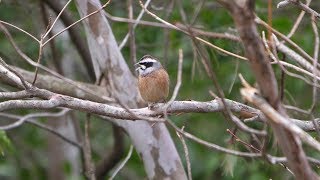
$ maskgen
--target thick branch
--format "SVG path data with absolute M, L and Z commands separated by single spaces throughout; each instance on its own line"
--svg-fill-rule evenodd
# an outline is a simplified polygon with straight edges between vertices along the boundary
M 47 99 L 54 95 L 63 97 L 61 99 L 73 99 L 77 102 L 81 102 L 78 104 L 69 102 L 66 106 L 73 109 L 82 110 L 86 112 L 92 112 L 92 109 L 99 112 L 101 115 L 110 116 L 107 114 L 114 112 L 119 112 L 118 115 L 115 114 L 109 117 L 115 117 L 119 119 L 123 119 L 128 118 L 132 120 L 136 119 L 136 116 L 155 117 L 162 114 L 166 108 L 161 104 L 155 107 L 154 112 L 146 108 L 138 109 L 131 109 L 131 113 L 128 113 L 125 109 L 105 104 L 102 100 L 95 97 L 103 96 L 104 91 L 104 87 L 94 85 L 80 82 L 75 82 L 85 88 L 95 90 L 97 96 L 93 96 L 92 94 L 85 92 L 71 84 L 67 84 L 62 80 L 52 76 L 39 74 L 37 84 L 39 88 L 48 89 L 51 91 L 41 90 L 36 91 L 33 89 L 15 92 L 0 92 L 0 99 L 16 99 L 34 96 L 39 96 Z M 209 102 L 189 101 L 176 101 L 171 104 L 168 109 L 168 113 L 198 113 L 221 112 L 224 110 L 221 100 L 217 99 Z M 43 109 L 54 108 L 42 100 L 30 100 L 26 101 L 20 100 L 15 101 L 7 101 L 0 104 L 2 111 L 17 108 L 28 108 Z M 224 100 L 231 111 L 237 113 L 242 117 L 247 118 L 258 117 L 255 119 L 264 120 L 260 111 L 256 109 L 238 102 L 226 99 Z M 17 87 L 23 88 L 20 79 L 12 73 L 7 70 L 0 67 L 0 79 L 1 81 Z M 293 119 L 294 123 L 302 129 L 306 131 L 314 131 L 315 129 L 311 121 L 306 121 Z M 26 80 L 31 82 L 33 77 L 32 73 L 21 69 L 15 68 Z M 98 109 L 108 109 L 108 112 Z M 74 107 L 70 104 L 77 105 Z M 318 120 L 319 125 L 320 120 Z
M 89 89 L 97 93 L 93 94 L 86 92 L 71 84 L 67 83 L 63 80 L 53 76 L 48 75 L 38 74 L 38 77 L 35 86 L 44 89 L 60 94 L 66 95 L 79 98 L 93 101 L 98 102 L 106 102 L 105 100 L 100 97 L 104 96 L 109 97 L 109 93 L 105 87 L 103 87 L 87 83 L 74 81 L 75 84 L 77 84 L 85 89 Z M 12 66 L 14 69 L 24 77 L 24 79 L 30 83 L 32 82 L 34 75 L 34 73 L 17 67 Z M 14 82 L 6 76 L 2 75 L 0 75 L 0 81 L 1 81 L 15 87 L 21 88 L 21 85 Z

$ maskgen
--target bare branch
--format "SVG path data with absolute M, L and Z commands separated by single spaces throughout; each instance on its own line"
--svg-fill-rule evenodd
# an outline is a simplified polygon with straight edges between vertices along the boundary
M 288 4 L 292 4 L 298 7 L 304 11 L 308 13 L 313 16 L 314 16 L 318 19 L 320 19 L 320 14 L 314 10 L 312 9 L 307 5 L 300 2 L 300 0 L 285 0 L 283 1 L 282 1 L 278 3 L 277 8 L 282 8 L 288 5 Z
M 109 97 L 110 91 L 109 93 L 105 87 L 104 87 L 91 84 L 82 82 L 76 81 L 66 78 L 68 82 L 73 82 L 71 83 L 66 83 L 66 81 L 62 79 L 58 78 L 54 76 L 39 74 L 38 79 L 35 85 L 37 87 L 42 89 L 46 89 L 53 92 L 70 96 L 93 101 L 98 102 L 112 102 L 116 101 L 114 99 Z M 33 78 L 33 73 L 19 68 L 18 67 L 14 67 L 12 66 L 15 70 L 23 76 L 25 80 L 31 83 Z M 4 80 L 4 76 L 0 76 L 1 81 L 8 84 L 12 86 L 16 86 L 14 84 L 9 81 L 5 79 Z M 86 90 L 90 90 L 89 92 Z
M 266 23 L 258 17 L 256 15 L 255 20 L 255 22 L 258 24 L 260 24 L 269 29 L 272 30 L 273 33 L 278 36 L 283 40 L 288 43 L 298 51 L 298 53 L 299 53 L 306 59 L 311 62 L 313 62 L 314 61 L 312 57 L 308 54 L 299 46 L 290 39 L 288 38 L 284 35 L 278 31 L 271 27 Z M 319 67 L 319 64 L 318 65 Z
M 55 76 L 63 80 L 68 83 L 73 85 L 82 90 L 95 96 L 96 92 L 93 91 L 89 89 L 86 89 L 80 86 L 69 79 L 63 76 L 40 64 L 33 61 L 33 60 L 20 50 L 20 49 L 16 44 L 11 35 L 6 29 L 5 27 L 0 24 L 0 28 L 2 28 L 5 34 L 14 48 L 15 48 L 16 52 L 27 62 L 33 66 L 38 67 Z M 107 101 L 111 100 L 110 98 L 106 97 L 99 97 Z
M 291 123 L 289 119 L 284 117 L 273 108 L 261 97 L 257 94 L 257 90 L 253 88 L 247 88 L 247 87 L 241 89 L 241 95 L 247 100 L 255 105 L 271 120 L 275 123 L 282 126 L 283 127 L 295 134 L 303 140 L 303 141 L 319 151 L 320 151 L 320 143 L 296 125 L 292 123 Z
M 279 51 L 285 54 L 293 60 L 295 60 L 297 62 L 307 70 L 310 72 L 313 72 L 314 70 L 314 66 L 309 62 L 297 53 L 289 48 L 290 47 L 285 46 L 284 44 L 279 42 L 279 40 L 275 37 L 277 36 L 272 36 L 274 37 L 275 45 Z M 316 70 L 317 73 L 314 75 L 319 76 L 320 76 L 319 71 Z
M 166 105 L 165 109 L 167 109 L 172 103 L 176 98 L 178 94 L 182 81 L 182 73 L 183 57 L 183 53 L 182 49 L 179 49 L 179 53 L 178 68 L 177 82 L 172 96 Z
M 258 32 L 255 21 L 257 18 L 254 11 L 255 4 L 255 0 L 246 0 L 242 1 L 238 0 L 219 0 L 223 6 L 228 9 L 232 16 L 244 46 L 246 56 L 249 60 L 252 71 L 253 71 L 260 89 L 262 96 L 265 97 L 272 107 L 280 112 L 282 116 L 287 117 L 286 113 L 280 101 L 276 79 L 270 64 Z M 272 121 L 267 121 L 269 122 L 278 141 L 282 151 L 288 159 L 288 163 L 290 168 L 294 173 L 297 179 L 318 179 L 317 175 L 312 170 L 308 162 L 304 151 L 301 145 L 301 142 L 294 133 Z M 258 91 L 248 91 L 254 94 Z M 271 30 L 273 31 L 270 26 L 266 25 Z
M 110 178 L 109 178 L 110 180 L 114 179 L 114 178 L 118 173 L 124 166 L 128 161 L 131 157 L 133 150 L 133 145 L 130 145 L 130 147 L 127 155 L 123 161 L 121 163 L 112 174 Z
M 54 129 L 41 123 L 37 121 L 33 118 L 29 118 L 31 119 L 26 119 L 26 121 L 27 123 L 35 126 L 40 128 L 41 129 L 48 131 L 48 132 L 53 134 L 60 138 L 64 141 L 80 149 L 82 148 L 82 145 L 77 142 L 70 139 Z M 0 113 L 0 116 L 12 119 L 18 120 L 24 117 L 22 116 L 15 115 L 4 113 Z M 48 116 L 45 117 L 50 117 L 50 113 L 47 113 Z M 53 114 L 54 116 L 57 114 Z
M 165 24 L 173 29 L 180 31 L 188 35 L 192 36 L 194 35 L 190 35 L 187 31 L 185 31 L 170 23 L 162 19 L 153 13 L 148 10 L 143 5 L 142 1 L 140 0 L 139 0 L 140 4 L 140 5 L 146 12 L 157 20 Z M 199 37 L 196 37 L 194 38 L 205 44 L 221 52 L 226 54 L 243 60 L 247 60 L 246 58 L 241 56 L 225 50 L 205 40 Z
M 137 18 L 133 24 L 132 30 L 133 32 L 135 28 L 136 28 L 145 12 L 145 11 L 146 10 L 142 9 L 139 14 Z M 121 50 L 123 48 L 127 41 L 129 37 L 130 32 L 128 32 L 125 37 L 119 45 L 119 49 Z M 143 5 L 146 9 L 147 8 L 151 1 L 152 0 L 147 0 L 145 4 Z M 132 20 L 131 18 L 128 19 Z
M 60 17 L 61 15 L 70 3 L 72 1 L 70 0 L 64 5 L 64 6 L 61 10 L 59 14 L 57 16 L 53 23 L 52 23 L 50 27 L 47 31 L 47 32 L 40 38 L 45 39 L 47 36 L 51 31 L 56 23 Z M 42 44 L 41 42 L 40 44 Z
M 67 27 L 56 34 L 43 43 L 43 47 L 44 46 L 51 40 L 62 33 L 70 28 L 75 25 L 87 18 L 97 13 L 98 13 L 107 6 L 110 2 L 110 0 L 108 0 L 106 3 L 97 10 L 83 17 Z
M 176 133 L 177 135 L 181 141 L 181 143 L 182 143 L 185 155 L 186 163 L 187 163 L 187 167 L 188 179 L 191 180 L 192 180 L 191 164 L 190 161 L 189 153 L 188 148 L 184 139 L 182 135 L 177 132 Z M 184 127 L 182 127 L 181 129 L 183 132 Z
M 25 90 L 22 91 L 14 92 L 0 92 L 0 99 L 21 99 L 29 97 L 33 94 Z
M 191 27 L 187 27 L 184 25 L 180 23 L 176 23 L 175 26 L 178 26 L 176 27 L 180 28 L 185 31 L 190 31 L 195 35 L 200 35 L 213 38 L 220 39 L 225 39 L 239 42 L 241 41 L 239 37 L 232 34 L 226 32 L 224 33 L 211 32 L 202 30 L 197 28 Z
M 71 41 L 73 42 L 79 54 L 82 58 L 87 69 L 89 76 L 91 80 L 95 80 L 94 72 L 91 57 L 89 51 L 88 46 L 85 41 L 82 37 L 79 31 L 79 27 L 77 26 L 73 26 L 68 29 L 68 30 Z M 70 25 L 75 21 L 72 17 L 70 12 L 66 10 L 61 14 L 61 21 L 63 22 L 65 26 L 69 26 Z M 60 12 L 63 7 L 60 5 L 59 1 L 49 0 L 44 0 L 53 11 L 57 14 Z M 51 34 L 50 39 L 52 36 Z
M 92 116 L 88 113 L 85 120 L 84 129 L 83 146 L 83 151 L 82 151 L 84 159 L 84 173 L 87 179 L 90 180 L 94 180 L 96 179 L 95 172 L 95 167 L 92 161 L 91 149 L 90 136 L 89 138 L 90 124 L 90 116 Z
M 319 74 L 319 72 L 317 68 L 319 53 L 319 46 L 320 42 L 318 29 L 316 24 L 315 22 L 315 18 L 316 17 L 312 16 L 311 21 L 313 31 L 315 36 L 314 39 L 315 39 L 314 46 L 314 55 L 313 70 L 313 74 L 315 75 Z M 311 113 L 315 108 L 317 105 L 317 99 L 318 95 L 317 93 L 318 91 L 316 86 L 314 86 L 313 89 L 312 104 L 310 108 Z M 318 81 L 320 81 L 315 77 L 314 76 L 313 81 L 314 85 L 318 85 Z
M 167 120 L 167 121 L 177 132 L 185 137 L 194 141 L 205 146 L 210 149 L 216 151 L 218 151 L 229 154 L 244 157 L 252 157 L 250 158 L 259 157 L 262 155 L 259 153 L 253 153 L 243 152 L 237 151 L 222 147 L 218 145 L 211 143 L 210 143 L 199 138 L 187 132 L 183 131 L 179 128 L 173 123 L 168 119 Z
M 291 29 L 287 36 L 289 38 L 291 38 L 297 29 L 300 24 L 300 23 L 302 20 L 305 14 L 305 11 L 301 11 L 301 12 L 295 22 L 295 23 Z M 306 0 L 306 5 L 309 6 L 311 2 L 311 0 Z
M 129 41 L 130 47 L 130 59 L 132 62 L 132 64 L 136 64 L 137 60 L 136 49 L 136 43 L 135 39 L 134 26 L 131 26 L 133 25 L 129 23 L 128 25 L 129 27 L 129 31 L 128 35 L 129 33 L 130 43 Z M 133 19 L 133 7 L 132 5 L 133 1 L 131 0 L 127 0 L 128 11 L 128 15 L 129 19 Z
M 20 80 L 22 84 L 26 90 L 30 89 L 30 85 L 27 85 L 27 84 L 22 76 L 14 69 L 5 63 L 5 62 L 0 56 L 0 63 L 7 69 L 16 75 Z M 0 25 L 1 27 L 1 23 Z
M 35 88 L 31 91 L 9 92 L 4 92 L 0 93 L 1 98 L 16 99 L 31 96 L 38 96 L 49 99 L 54 96 L 59 97 L 59 103 L 54 105 L 50 104 L 47 104 L 48 100 L 14 100 L 2 102 L 0 104 L 0 111 L 18 108 L 50 109 L 59 106 L 59 104 L 72 109 L 82 110 L 88 112 L 104 115 L 121 119 L 128 119 L 135 120 L 139 117 L 155 117 L 162 114 L 165 110 L 164 106 L 160 104 L 154 107 L 154 112 L 146 108 L 138 109 L 131 109 L 129 112 L 125 109 L 112 106 L 95 102 L 80 99 L 53 93 L 49 91 Z M 220 99 L 207 102 L 191 101 L 174 101 L 167 110 L 168 113 L 191 113 L 193 112 L 198 113 L 221 112 L 225 109 Z M 239 113 L 245 117 L 258 117 L 261 115 L 260 111 L 246 105 L 231 100 L 225 99 L 226 104 L 232 112 Z M 19 78 L 9 71 L 1 68 L 3 66 L 0 66 L 0 79 L 4 79 L 10 77 L 10 81 L 14 81 L 18 84 L 22 84 Z M 51 84 L 56 84 L 59 88 L 59 84 L 63 84 L 63 81 L 60 82 L 55 80 Z M 315 127 L 307 126 L 303 127 L 308 127 L 307 131 L 313 131 Z M 51 82 L 50 77 L 43 77 L 47 82 Z M 151 119 L 150 120 L 160 121 L 158 119 Z M 64 90 L 60 93 L 66 94 Z M 41 74 L 38 78 L 42 78 Z M 94 89 L 94 86 L 89 88 Z M 307 124 L 310 122 L 304 122 Z M 23 74 L 24 78 L 25 74 Z
M 7 25 L 16 29 L 24 33 L 33 39 L 37 42 L 40 43 L 40 39 L 39 41 L 35 36 L 32 35 L 28 32 L 10 23 L 0 20 L 0 25 L 1 23 Z
M 63 110 L 57 113 L 34 113 L 23 116 L 17 121 L 11 124 L 3 126 L 0 126 L 0 130 L 9 130 L 18 127 L 23 124 L 23 123 L 29 119 L 35 118 L 46 117 L 59 117 L 64 115 L 70 111 L 69 109 L 63 109 Z

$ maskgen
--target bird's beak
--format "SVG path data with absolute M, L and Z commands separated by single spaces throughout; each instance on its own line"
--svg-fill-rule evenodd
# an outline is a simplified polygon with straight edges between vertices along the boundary
M 138 68 L 135 69 L 135 71 L 139 71 L 137 70 L 141 69 L 141 65 L 138 63 L 140 62 L 134 64 L 134 66 Z
M 137 71 L 142 68 L 140 67 L 139 67 L 134 70 Z

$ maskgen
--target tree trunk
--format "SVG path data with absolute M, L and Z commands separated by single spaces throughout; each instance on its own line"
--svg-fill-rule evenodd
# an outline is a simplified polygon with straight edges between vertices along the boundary
M 84 23 L 85 28 L 90 51 L 93 61 L 96 77 L 100 76 L 102 72 L 105 72 L 106 82 L 106 90 L 110 92 L 114 98 L 119 100 L 123 104 L 131 108 L 137 108 L 137 103 L 140 99 L 137 86 L 137 80 L 130 71 L 119 49 L 114 36 L 107 20 L 102 11 L 85 20 Z M 146 173 L 149 179 L 163 179 L 167 178 L 172 179 L 186 179 L 186 175 L 184 170 L 178 153 L 166 127 L 164 123 L 158 123 L 153 126 L 149 123 L 145 121 L 120 121 L 114 120 L 115 124 L 123 128 L 131 138 L 132 142 L 143 161 Z M 77 0 L 77 6 L 81 16 L 82 17 L 98 9 L 101 5 L 98 0 Z

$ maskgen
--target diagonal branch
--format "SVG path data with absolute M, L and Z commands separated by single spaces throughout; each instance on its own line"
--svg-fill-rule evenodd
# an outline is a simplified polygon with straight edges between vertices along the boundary
M 270 64 L 258 32 L 255 22 L 255 15 L 254 11 L 255 5 L 255 0 L 218 0 L 222 5 L 228 9 L 233 18 L 241 39 L 243 43 L 246 55 L 249 60 L 251 68 L 255 76 L 262 95 L 274 109 L 278 111 L 283 116 L 287 118 L 286 112 L 281 103 L 279 97 L 277 84 L 275 76 Z M 269 122 L 278 141 L 283 154 L 287 157 L 289 167 L 294 173 L 297 179 L 318 179 L 317 175 L 312 170 L 307 160 L 304 150 L 302 149 L 301 142 L 297 135 L 293 133 L 284 127 L 274 122 L 269 120 Z
M 312 9 L 306 4 L 301 3 L 300 0 L 286 0 L 282 1 L 278 3 L 277 8 L 282 8 L 288 5 L 289 4 L 290 4 L 294 5 L 298 7 L 302 10 L 308 13 L 312 16 L 316 17 L 319 21 L 320 19 L 320 14 L 314 10 Z
M 241 89 L 241 95 L 247 100 L 255 105 L 271 120 L 276 124 L 279 126 L 281 126 L 290 131 L 298 136 L 305 142 L 311 146 L 319 151 L 320 151 L 320 143 L 304 131 L 300 129 L 297 125 L 293 124 L 289 119 L 283 116 L 279 113 L 266 102 L 262 97 L 257 94 L 257 90 L 251 87 L 246 87 Z

